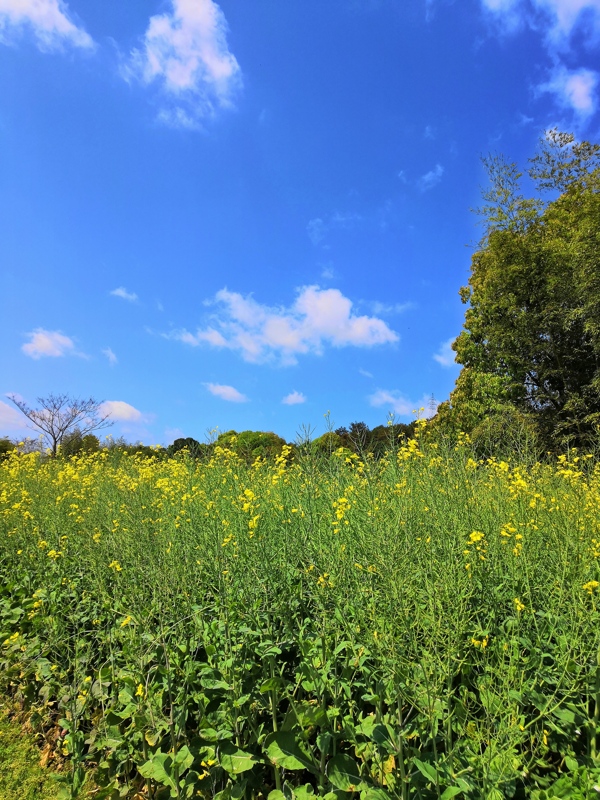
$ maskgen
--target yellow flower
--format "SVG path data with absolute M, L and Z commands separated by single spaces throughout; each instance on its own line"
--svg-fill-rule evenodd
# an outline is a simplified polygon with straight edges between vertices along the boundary
M 142 683 L 139 683 L 136 690 L 135 696 L 142 697 L 144 696 L 144 688 Z
M 130 624 L 132 621 L 132 617 L 128 615 L 127 615 L 121 623 L 119 627 L 123 628 Z
M 525 606 L 521 601 L 519 598 L 514 598 L 514 602 L 517 613 L 521 613 L 525 608 Z
M 582 588 L 586 591 L 591 595 L 593 594 L 594 590 L 598 588 L 599 584 L 599 582 L 595 580 L 592 580 L 584 584 Z
M 119 572 L 123 570 L 118 561 L 114 560 L 113 560 L 108 566 L 116 572 Z

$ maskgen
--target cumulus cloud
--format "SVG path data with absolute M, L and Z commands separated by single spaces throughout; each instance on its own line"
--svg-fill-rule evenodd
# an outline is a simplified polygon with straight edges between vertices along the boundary
M 559 64 L 553 71 L 548 81 L 537 88 L 539 92 L 547 92 L 555 95 L 560 105 L 571 110 L 580 117 L 584 118 L 593 114 L 597 108 L 597 98 L 596 91 L 599 79 L 599 73 L 583 68 L 575 70 L 570 70 Z
M 45 357 L 59 357 L 76 354 L 75 345 L 71 338 L 57 331 L 50 331 L 40 328 L 38 328 L 27 334 L 30 340 L 21 347 L 22 351 L 28 356 L 36 360 Z
M 433 355 L 434 360 L 444 367 L 451 367 L 455 365 L 455 353 L 452 349 L 452 345 L 456 337 L 453 337 L 441 344 L 437 353 Z
M 417 186 L 422 193 L 429 190 L 436 186 L 441 180 L 444 173 L 443 165 L 437 164 L 434 168 L 419 178 L 417 182 Z
M 418 402 L 412 402 L 401 392 L 397 390 L 390 390 L 380 389 L 368 397 L 370 404 L 374 407 L 383 407 L 397 415 L 406 417 L 419 415 L 421 417 L 429 418 L 434 415 L 439 404 L 429 396 L 425 396 Z
M 124 401 L 118 400 L 107 400 L 101 404 L 101 410 L 103 414 L 109 414 L 112 420 L 123 422 L 137 423 L 145 421 L 144 415 L 136 408 Z
M 67 4 L 61 0 L 0 0 L 0 42 L 11 44 L 27 29 L 33 33 L 41 50 L 56 50 L 67 44 L 71 46 L 90 49 L 95 45 L 92 38 L 70 18 Z
M 337 289 L 320 289 L 317 285 L 301 288 L 294 303 L 288 308 L 272 308 L 258 303 L 252 298 L 223 289 L 216 294 L 214 302 L 220 309 L 213 317 L 214 324 L 193 334 L 185 330 L 175 332 L 169 336 L 192 346 L 204 344 L 239 352 L 245 361 L 257 363 L 276 361 L 286 365 L 295 364 L 299 354 L 315 353 L 320 355 L 327 344 L 336 347 L 369 347 L 398 341 L 399 337 L 383 320 L 373 317 L 355 315 L 352 310 L 352 302 Z
M 115 296 L 130 302 L 135 302 L 139 299 L 136 293 L 126 291 L 126 288 L 121 286 L 111 291 L 110 294 L 111 296 Z
M 105 355 L 108 360 L 110 366 L 113 366 L 118 363 L 117 357 L 111 348 L 106 348 L 102 350 L 103 355 Z
M 140 48 L 133 51 L 124 72 L 126 78 L 136 77 L 146 84 L 157 84 L 168 102 L 159 113 L 159 119 L 170 125 L 186 128 L 196 128 L 202 118 L 214 114 L 218 108 L 232 107 L 234 94 L 241 84 L 241 72 L 237 60 L 229 50 L 227 42 L 227 22 L 219 6 L 212 0 L 171 0 L 169 12 L 151 17 Z
M 249 401 L 247 397 L 232 386 L 212 383 L 206 383 L 205 385 L 210 393 L 217 397 L 229 402 L 241 403 Z
M 307 397 L 302 393 L 295 390 L 289 394 L 282 399 L 282 403 L 288 405 L 293 405 L 306 403 Z
M 0 400 L 0 436 L 4 435 L 5 433 L 23 429 L 25 426 L 25 418 L 18 412 L 16 408 Z

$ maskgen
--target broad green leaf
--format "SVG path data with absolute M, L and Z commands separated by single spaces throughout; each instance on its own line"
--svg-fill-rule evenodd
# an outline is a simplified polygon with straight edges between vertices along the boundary
M 290 770 L 294 770 L 307 769 L 312 772 L 317 771 L 310 756 L 300 745 L 295 738 L 294 734 L 288 731 L 280 731 L 271 734 L 266 738 L 264 746 L 265 751 L 269 759 L 274 765 Z
M 176 786 L 173 774 L 173 760 L 171 756 L 166 753 L 159 752 L 154 754 L 152 758 L 144 764 L 139 767 L 139 771 L 142 776 L 175 790 Z
M 219 748 L 219 761 L 221 766 L 230 774 L 236 775 L 246 771 L 252 769 L 256 762 L 254 755 L 237 748 L 232 742 L 224 741 Z
M 275 789 L 270 792 L 267 797 L 267 800 L 286 800 L 285 796 L 281 790 Z
M 430 782 L 435 783 L 437 779 L 437 771 L 433 764 L 423 762 L 417 758 L 413 758 L 413 763 L 425 778 Z
M 309 800 L 315 797 L 314 789 L 308 784 L 298 787 L 294 789 L 294 796 L 295 800 Z
M 444 791 L 441 796 L 441 800 L 449 800 L 454 797 L 462 793 L 462 789 L 457 786 L 449 786 Z
M 363 783 L 358 765 L 350 756 L 343 754 L 339 754 L 330 760 L 327 766 L 327 775 L 332 785 L 336 788 L 345 791 L 355 791 L 365 787 Z
M 175 758 L 174 763 L 178 766 L 180 775 L 188 769 L 192 764 L 194 760 L 194 757 L 185 744 L 177 753 Z

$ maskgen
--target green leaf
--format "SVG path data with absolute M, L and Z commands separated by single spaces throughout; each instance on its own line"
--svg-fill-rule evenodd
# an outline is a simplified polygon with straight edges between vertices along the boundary
M 260 694 L 264 694 L 277 689 L 281 687 L 285 684 L 282 678 L 276 677 L 271 677 L 262 683 L 259 689 Z
M 416 758 L 413 758 L 413 763 L 425 778 L 430 782 L 435 783 L 437 779 L 437 771 L 434 765 L 427 763 L 423 762 Z
M 315 774 L 317 771 L 310 756 L 300 745 L 297 741 L 293 733 L 286 731 L 280 731 L 271 734 L 266 738 L 264 746 L 265 751 L 269 759 L 274 765 L 290 770 L 294 770 L 307 769 Z
M 462 793 L 462 789 L 457 786 L 449 786 L 444 791 L 441 796 L 441 800 L 449 800 L 454 797 Z
M 308 784 L 303 785 L 294 789 L 294 796 L 295 800 L 308 800 L 315 797 L 314 789 Z
M 253 768 L 256 762 L 255 756 L 238 748 L 232 742 L 224 741 L 220 747 L 219 756 L 219 761 L 224 770 L 230 774 L 235 775 L 244 772 Z
M 174 763 L 178 766 L 180 775 L 188 769 L 192 764 L 194 760 L 194 757 L 187 746 L 185 744 L 177 753 L 175 758 Z
M 343 754 L 339 754 L 330 760 L 327 766 L 327 775 L 332 785 L 336 788 L 345 791 L 355 791 L 364 787 L 360 772 L 358 765 L 350 756 Z
M 360 796 L 361 800 L 390 800 L 390 796 L 385 790 L 378 788 L 373 787 L 369 787 L 361 792 Z
M 158 752 L 153 755 L 151 759 L 139 767 L 139 771 L 142 776 L 175 790 L 176 786 L 173 774 L 173 758 L 167 753 Z
M 286 800 L 285 796 L 281 790 L 275 789 L 270 792 L 267 797 L 267 800 Z

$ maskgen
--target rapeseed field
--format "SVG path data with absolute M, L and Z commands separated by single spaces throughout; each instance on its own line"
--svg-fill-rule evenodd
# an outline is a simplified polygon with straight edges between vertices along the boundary
M 62 764 L 63 798 L 84 797 L 92 775 L 95 798 L 325 798 L 400 799 L 595 797 L 600 790 L 600 463 L 575 451 L 544 463 L 476 458 L 465 437 L 454 447 L 425 442 L 419 425 L 416 436 L 377 459 L 341 450 L 326 458 L 288 447 L 275 460 L 246 463 L 228 449 L 216 448 L 209 460 L 133 456 L 109 450 L 70 459 L 47 459 L 37 454 L 13 454 L 0 464 L 0 690 L 26 709 L 47 738 L 46 761 Z

